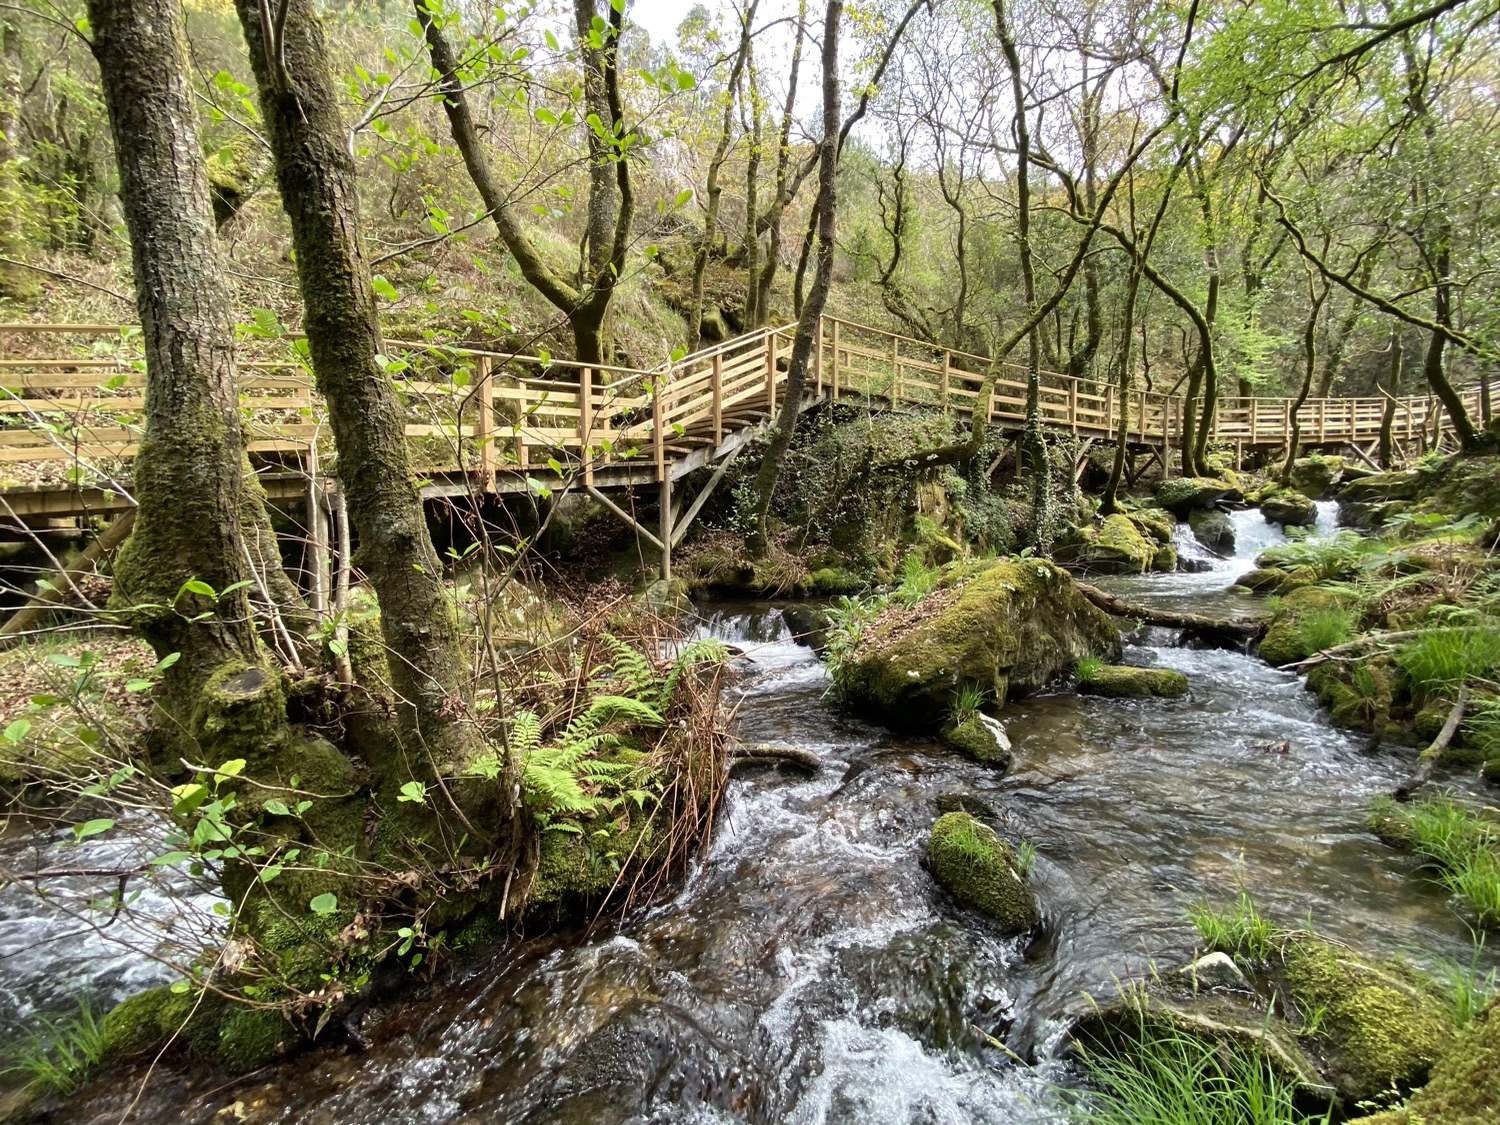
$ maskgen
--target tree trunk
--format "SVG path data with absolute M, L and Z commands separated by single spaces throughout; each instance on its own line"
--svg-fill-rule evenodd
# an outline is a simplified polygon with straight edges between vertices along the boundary
M 744 250 L 746 275 L 746 297 L 743 314 L 743 324 L 748 330 L 762 323 L 758 310 L 760 268 L 760 245 L 758 231 L 758 186 L 761 157 L 763 116 L 756 69 L 752 57 L 747 60 L 748 86 L 745 102 L 748 107 L 748 126 L 749 142 L 746 171 L 746 209 Z
M 160 658 L 181 654 L 165 675 L 162 701 L 172 742 L 213 737 L 202 725 L 204 690 L 216 677 L 237 676 L 246 710 L 263 705 L 268 715 L 282 716 L 280 678 L 263 667 L 247 593 L 250 582 L 240 525 L 245 449 L 235 382 L 232 301 L 219 271 L 214 221 L 188 75 L 188 48 L 182 8 L 172 0 L 89 0 L 94 49 L 114 135 L 147 369 L 143 437 L 132 469 L 139 504 L 132 536 L 116 556 L 114 599 Z M 188 583 L 203 583 L 213 594 L 190 591 Z
M 1288 441 L 1287 452 L 1279 477 L 1280 484 L 1284 487 L 1289 487 L 1293 465 L 1298 455 L 1301 435 L 1299 412 L 1309 396 L 1317 364 L 1317 325 L 1322 306 L 1328 295 L 1329 287 L 1325 280 L 1320 291 L 1315 285 L 1309 270 L 1309 296 L 1311 303 L 1302 336 L 1304 374 L 1298 393 L 1290 408 L 1291 430 Z
M 16 172 L 18 155 L 13 144 L 18 131 L 22 93 L 21 66 L 21 33 L 17 27 L 0 21 L 0 256 L 17 260 L 23 256 L 21 222 L 24 212 L 20 189 L 20 179 Z M 34 273 L 10 262 L 0 261 L 0 297 L 22 303 L 31 302 L 41 293 Z
M 759 276 L 757 301 L 758 323 L 749 327 L 761 327 L 770 322 L 770 294 L 780 257 L 782 221 L 793 196 L 800 184 L 800 176 L 795 186 L 789 180 L 791 151 L 790 134 L 793 122 L 803 44 L 806 36 L 806 0 L 798 0 L 797 28 L 787 81 L 788 85 L 778 137 L 778 146 L 775 197 L 760 221 L 768 234 L 764 265 Z
M 614 147 L 586 123 L 583 127 L 589 159 L 589 194 L 586 211 L 587 276 L 599 277 L 609 260 L 617 206 L 613 165 Z M 613 66 L 609 46 L 590 46 L 590 38 L 596 16 L 596 0 L 574 0 L 575 30 L 583 67 L 584 110 L 598 118 L 607 132 L 614 130 L 616 119 L 607 90 L 608 80 L 607 69 Z
M 402 729 L 428 748 L 439 771 L 477 747 L 474 729 L 458 720 L 466 676 L 455 619 L 442 584 L 442 570 L 428 534 L 423 506 L 412 474 L 404 433 L 404 416 L 391 381 L 377 361 L 383 352 L 376 305 L 360 232 L 354 163 L 348 150 L 327 48 L 312 0 L 286 0 L 282 28 L 263 28 L 256 0 L 236 0 L 249 50 L 284 207 L 289 217 L 305 313 L 305 327 L 317 386 L 326 401 L 349 511 L 360 541 L 358 562 L 376 592 Z
M 788 370 L 788 378 L 776 423 L 755 479 L 756 520 L 746 545 L 752 554 L 763 557 L 770 548 L 770 509 L 781 470 L 793 436 L 805 388 L 808 363 L 818 339 L 821 318 L 832 282 L 836 235 L 836 187 L 840 124 L 840 95 L 838 65 L 838 41 L 843 0 L 827 0 L 822 50 L 823 132 L 819 157 L 819 189 L 815 207 L 817 230 L 817 265 L 813 284 L 800 313 Z
M 1388 471 L 1393 467 L 1395 443 L 1393 433 L 1404 358 L 1404 347 L 1400 326 L 1398 322 L 1392 326 L 1390 342 L 1390 357 L 1387 369 L 1386 384 L 1386 399 L 1381 421 L 1378 459 L 1382 468 Z
M 734 117 L 734 106 L 741 75 L 749 49 L 751 29 L 759 0 L 753 0 L 742 18 L 739 42 L 726 87 L 720 137 L 708 166 L 705 191 L 706 197 L 704 231 L 695 255 L 688 322 L 687 352 L 696 352 L 700 346 L 706 271 L 710 257 L 717 244 L 720 206 L 723 189 L 720 176 L 731 142 Z

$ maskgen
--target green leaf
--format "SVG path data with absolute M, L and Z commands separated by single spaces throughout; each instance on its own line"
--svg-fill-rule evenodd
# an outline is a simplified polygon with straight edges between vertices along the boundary
M 232 777 L 237 776 L 243 771 L 247 763 L 245 759 L 233 759 L 225 762 L 220 765 L 219 770 L 220 774 L 226 774 Z
M 185 593 L 191 593 L 210 598 L 216 597 L 216 592 L 212 586 L 207 583 L 197 579 L 188 579 L 179 590 L 174 601 L 182 598 Z
M 676 198 L 675 206 L 680 208 L 690 201 L 694 195 L 694 191 L 690 188 L 679 193 Z
M 266 812 L 275 816 L 286 816 L 291 815 L 291 811 L 285 803 L 278 799 L 273 798 L 265 801 L 263 806 Z
M 149 690 L 154 686 L 154 681 L 147 679 L 129 679 L 125 685 L 126 692 L 139 692 Z
M 76 842 L 80 842 L 85 839 L 105 832 L 115 827 L 116 821 L 112 819 L 93 819 L 74 827 Z
M 31 724 L 27 719 L 17 719 L 8 725 L 3 733 L 4 740 L 8 743 L 14 745 L 20 742 L 30 732 Z
M 425 804 L 427 787 L 424 783 L 417 781 L 408 781 L 401 786 L 400 794 L 397 799 L 400 802 L 407 802 Z
M 309 908 L 312 913 L 321 916 L 332 915 L 338 909 L 338 900 L 334 894 L 325 892 L 313 898 L 309 903 Z
M 259 874 L 259 878 L 262 883 L 268 883 L 272 881 L 282 873 L 283 867 L 278 864 L 272 864 L 262 869 Z
M 544 107 L 537 109 L 535 115 L 537 120 L 541 123 L 548 126 L 556 126 L 558 123 L 558 117 L 552 112 Z
M 400 295 L 392 283 L 382 276 L 378 275 L 372 279 L 372 287 L 377 294 L 391 301 L 400 301 Z

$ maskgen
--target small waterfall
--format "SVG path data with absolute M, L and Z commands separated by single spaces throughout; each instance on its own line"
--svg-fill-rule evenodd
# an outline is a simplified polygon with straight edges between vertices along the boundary
M 1235 548 L 1234 559 L 1241 571 L 1252 568 L 1256 557 L 1266 549 L 1283 544 L 1288 540 L 1280 525 L 1267 521 L 1258 508 L 1248 508 L 1243 510 L 1231 512 L 1230 518 L 1235 530 Z

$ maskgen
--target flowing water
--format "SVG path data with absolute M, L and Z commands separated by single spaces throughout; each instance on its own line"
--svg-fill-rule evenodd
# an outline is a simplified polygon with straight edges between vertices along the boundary
M 1360 740 L 1335 732 L 1297 680 L 1238 653 L 1171 648 L 1167 636 L 1138 636 L 1126 659 L 1183 670 L 1193 687 L 1185 700 L 1113 701 L 1058 693 L 1018 702 L 1003 715 L 1017 758 L 1005 776 L 926 740 L 901 737 L 847 715 L 827 694 L 827 676 L 808 650 L 794 644 L 773 605 L 718 606 L 700 627 L 743 648 L 748 658 L 738 730 L 747 741 L 791 741 L 825 756 L 818 775 L 767 767 L 737 774 L 708 856 L 675 897 L 597 937 L 558 936 L 517 944 L 371 1016 L 367 1052 L 326 1047 L 229 1090 L 157 1076 L 138 1110 L 144 1121 L 568 1125 L 731 1122 L 872 1125 L 1039 1125 L 1059 1119 L 1054 1091 L 1070 1072 L 1049 1057 L 1069 1015 L 1124 974 L 1183 961 L 1195 945 L 1186 907 L 1250 890 L 1264 910 L 1367 949 L 1411 956 L 1468 955 L 1469 934 L 1444 897 L 1362 827 L 1365 803 L 1406 773 L 1410 751 L 1366 753 Z M 1042 933 L 1030 939 L 1004 939 L 939 889 L 923 867 L 924 842 L 941 802 L 964 796 L 987 804 L 1004 835 L 1037 845 L 1036 885 L 1046 912 Z M 1241 551 L 1202 573 L 1114 580 L 1112 587 L 1136 599 L 1171 599 L 1198 608 L 1244 605 L 1222 591 L 1251 563 L 1255 539 L 1281 538 L 1240 514 Z M 130 1091 L 96 1091 L 82 1120 L 114 1121 Z

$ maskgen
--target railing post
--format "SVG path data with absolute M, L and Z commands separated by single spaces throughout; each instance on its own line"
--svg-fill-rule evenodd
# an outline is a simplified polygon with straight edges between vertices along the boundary
M 1147 418 L 1148 400 L 1146 391 L 1139 391 L 1139 414 L 1140 422 L 1139 439 L 1143 445 L 1147 440 L 1148 422 Z
M 664 382 L 658 382 L 653 391 L 653 451 L 657 481 L 666 481 L 664 418 L 664 396 L 665 386 Z
M 816 327 L 815 342 L 813 353 L 815 380 L 815 392 L 817 397 L 821 398 L 823 386 L 823 318 L 820 314 Z
M 1072 431 L 1075 436 L 1078 430 L 1077 417 L 1078 395 L 1078 380 L 1070 379 L 1068 383 L 1068 419 Z
M 484 492 L 494 491 L 496 467 L 494 444 L 494 403 L 491 356 L 481 354 L 476 361 L 476 379 L 475 398 L 477 405 L 477 417 L 475 431 L 476 442 L 479 452 L 479 468 L 481 476 L 481 487 Z
M 722 392 L 723 370 L 723 361 L 722 352 L 714 352 L 711 363 L 712 421 L 714 440 L 716 446 L 723 440 L 723 396 Z
M 892 378 L 891 401 L 893 406 L 899 403 L 901 399 L 901 383 L 899 345 L 899 336 L 892 335 Z
M 777 410 L 776 393 L 776 369 L 777 351 L 776 338 L 773 331 L 767 330 L 765 337 L 766 354 L 765 367 L 765 392 L 768 401 L 770 414 L 774 416 Z
M 1259 410 L 1258 406 L 1259 402 L 1259 398 L 1250 398 L 1249 423 L 1250 439 L 1252 446 L 1258 441 L 1258 436 Z
M 940 380 L 940 403 L 945 413 L 948 407 L 951 369 L 951 351 L 944 349 L 941 375 Z
M 583 467 L 584 482 L 586 486 L 593 484 L 593 461 L 590 451 L 590 441 L 593 424 L 592 397 L 592 371 L 588 368 L 582 368 L 579 377 L 579 391 L 578 395 L 580 456 Z
M 1115 429 L 1113 417 L 1115 407 L 1114 394 L 1114 384 L 1110 383 L 1106 387 L 1104 418 L 1104 429 L 1106 434 L 1115 434 Z M 1167 420 L 1163 417 L 1164 428 Z
M 831 378 L 831 398 L 837 400 L 839 393 L 840 333 L 840 320 L 834 319 L 832 323 L 831 338 L 832 365 Z

